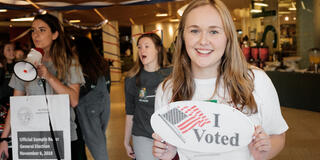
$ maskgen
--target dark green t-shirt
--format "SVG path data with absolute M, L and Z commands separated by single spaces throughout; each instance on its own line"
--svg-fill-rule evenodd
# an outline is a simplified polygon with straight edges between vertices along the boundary
M 134 115 L 133 122 L 132 134 L 136 136 L 142 136 L 151 138 L 153 131 L 151 127 L 150 120 L 151 116 L 154 112 L 155 94 L 158 86 L 164 79 L 166 77 L 170 74 L 172 68 L 163 68 L 155 72 L 148 72 L 143 69 L 141 70 L 140 74 L 135 76 L 131 78 L 126 78 L 125 82 L 126 110 L 126 115 Z M 140 82 L 137 86 L 136 82 L 137 76 L 139 76 Z

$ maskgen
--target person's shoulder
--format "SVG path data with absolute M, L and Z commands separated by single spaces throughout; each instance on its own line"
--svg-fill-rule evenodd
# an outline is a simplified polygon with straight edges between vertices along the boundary
M 158 86 L 158 90 L 160 87 L 162 91 L 163 89 L 163 91 L 166 90 L 167 90 L 167 91 L 172 89 L 172 84 L 173 86 L 172 79 L 165 79 L 165 80 L 161 82 Z
M 255 78 L 257 77 L 258 78 L 262 78 L 266 76 L 267 76 L 267 75 L 264 70 L 255 66 L 251 66 L 250 69 L 250 70 L 253 72 L 249 74 L 253 74 Z
M 272 84 L 271 80 L 264 70 L 261 69 L 257 67 L 254 66 L 250 68 L 252 72 L 251 74 L 253 74 L 254 81 L 255 85 L 260 85 L 265 86 L 271 82 Z
M 125 84 L 128 85 L 135 84 L 136 82 L 136 76 L 130 77 L 126 76 L 125 79 Z

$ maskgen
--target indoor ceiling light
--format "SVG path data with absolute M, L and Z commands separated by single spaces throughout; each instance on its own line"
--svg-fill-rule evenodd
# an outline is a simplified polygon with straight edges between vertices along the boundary
M 286 11 L 279 11 L 278 13 L 279 15 L 284 14 L 290 14 L 292 12 Z
M 279 3 L 278 6 L 279 8 L 286 7 L 290 7 L 290 4 L 286 3 Z
M 168 16 L 168 13 L 158 13 L 157 12 L 156 17 L 164 17 Z
M 284 19 L 285 21 L 289 21 L 289 17 L 287 15 Z
M 268 7 L 269 5 L 265 3 L 259 2 L 254 2 L 254 5 L 257 6 Z
M 292 11 L 296 11 L 296 6 L 294 2 L 291 3 L 292 7 L 289 7 L 288 10 Z
M 291 11 L 296 11 L 296 8 L 291 7 L 289 8 L 287 9 Z
M 305 5 L 303 1 L 301 1 L 302 10 L 303 8 L 305 10 L 306 9 Z
M 0 12 L 7 12 L 7 9 L 0 9 Z
M 10 21 L 33 21 L 34 19 L 34 17 L 23 17 L 25 18 L 20 18 L 10 19 Z
M 147 1 L 149 0 L 129 0 L 127 1 L 121 2 L 118 4 L 126 5 L 130 4 L 135 3 Z
M 47 13 L 47 11 L 43 9 L 39 9 L 38 12 L 43 15 Z
M 9 4 L 14 5 L 29 5 L 29 3 L 27 1 L 23 0 L 0 0 L 1 3 Z
M 177 19 L 171 19 L 168 21 L 173 22 L 179 22 L 181 20 Z
M 262 13 L 262 10 L 260 9 L 251 9 L 250 12 L 253 13 Z
M 70 23 L 80 23 L 82 21 L 78 20 L 69 20 Z

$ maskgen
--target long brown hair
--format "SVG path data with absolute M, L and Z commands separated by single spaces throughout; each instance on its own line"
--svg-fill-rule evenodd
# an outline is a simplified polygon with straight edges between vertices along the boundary
M 145 33 L 147 34 L 143 34 L 138 38 L 137 43 L 138 46 L 140 40 L 145 37 L 147 37 L 151 39 L 154 44 L 155 47 L 158 52 L 158 63 L 161 68 L 163 68 L 167 66 L 168 62 L 161 39 L 157 34 L 153 33 Z M 140 59 L 141 58 L 137 58 L 137 60 L 134 65 L 132 69 L 130 69 L 127 76 L 130 78 L 136 76 L 140 71 L 142 67 L 143 69 L 143 65 Z
M 162 87 L 166 90 L 166 83 L 170 80 L 172 84 L 172 97 L 171 102 L 185 100 L 191 100 L 194 94 L 195 86 L 191 68 L 191 61 L 186 50 L 183 34 L 187 17 L 190 12 L 194 9 L 202 6 L 209 5 L 217 10 L 221 17 L 225 33 L 227 38 L 227 42 L 225 52 L 221 59 L 220 65 L 218 68 L 218 75 L 213 96 L 217 94 L 218 87 L 220 83 L 223 83 L 225 93 L 229 94 L 231 98 L 231 103 L 235 106 L 239 106 L 238 109 L 242 111 L 245 105 L 248 107 L 248 112 L 253 113 L 257 112 L 257 106 L 252 93 L 254 89 L 254 85 L 253 81 L 254 77 L 249 65 L 245 59 L 238 43 L 235 26 L 227 7 L 219 0 L 193 0 L 188 6 L 184 12 L 179 25 L 173 63 L 173 69 L 172 73 L 164 82 Z
M 97 83 L 98 78 L 101 76 L 106 76 L 106 75 L 108 71 L 108 66 L 107 62 L 103 57 L 98 51 L 93 42 L 93 41 L 86 37 L 82 36 L 78 37 L 73 41 L 76 52 L 78 55 L 79 61 L 82 68 L 82 70 L 85 76 L 86 76 L 95 83 Z
M 79 66 L 78 58 L 76 54 L 71 51 L 70 44 L 64 33 L 64 30 L 62 25 L 58 19 L 54 16 L 49 14 L 43 14 L 45 15 L 38 14 L 40 15 L 35 16 L 34 20 L 38 20 L 37 19 L 41 20 L 46 23 L 49 27 L 52 33 L 59 32 L 58 36 L 53 42 L 50 49 L 50 56 L 54 65 L 57 70 L 57 78 L 61 80 L 69 78 L 68 76 L 70 66 L 73 65 Z M 32 42 L 32 46 L 34 47 L 33 40 Z

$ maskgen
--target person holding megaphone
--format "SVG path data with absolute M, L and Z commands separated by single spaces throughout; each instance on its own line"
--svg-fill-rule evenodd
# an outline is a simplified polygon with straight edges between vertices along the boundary
M 62 25 L 56 17 L 49 14 L 35 16 L 33 23 L 32 21 L 31 32 L 32 44 L 33 48 L 40 48 L 44 51 L 40 62 L 31 62 L 36 69 L 37 75 L 39 78 L 32 79 L 27 80 L 19 76 L 19 72 L 15 70 L 15 75 L 13 75 L 8 85 L 14 89 L 14 96 L 36 95 L 53 94 L 69 94 L 70 104 L 71 141 L 72 139 L 71 145 L 72 159 L 80 160 L 86 158 L 79 155 L 83 152 L 80 150 L 82 145 L 78 143 L 78 138 L 76 130 L 75 115 L 73 108 L 78 106 L 80 86 L 85 83 L 83 75 L 76 55 L 72 52 L 68 42 L 66 40 Z M 4 153 L 7 158 L 8 156 L 8 144 L 5 139 L 8 138 L 10 133 L 10 113 L 6 120 L 4 130 L 1 136 L 3 140 L 0 144 L 0 154 Z M 32 67 L 28 67 L 25 62 L 21 67 L 23 72 L 28 72 L 32 70 Z M 31 50 L 29 54 L 36 51 L 35 50 Z M 30 57 L 28 54 L 26 61 Z M 40 55 L 39 53 L 32 53 Z

